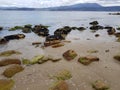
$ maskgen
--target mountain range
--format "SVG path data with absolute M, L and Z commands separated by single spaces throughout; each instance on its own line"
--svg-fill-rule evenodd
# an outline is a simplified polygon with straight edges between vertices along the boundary
M 43 8 L 34 8 L 20 7 L 22 8 L 18 7 L 0 7 L 0 10 L 36 10 L 51 11 L 120 11 L 120 6 L 111 6 L 105 7 L 100 5 L 96 3 L 80 3 L 78 4 L 77 4 L 66 6 L 53 7 Z

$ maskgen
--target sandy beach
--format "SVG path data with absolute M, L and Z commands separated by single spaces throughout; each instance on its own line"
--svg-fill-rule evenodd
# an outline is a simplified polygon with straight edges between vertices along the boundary
M 120 86 L 120 79 L 119 81 L 120 72 L 119 65 L 120 67 L 120 62 L 114 59 L 113 60 L 113 56 L 119 53 L 120 53 L 120 43 L 115 41 L 115 37 L 109 38 L 113 39 L 111 41 L 102 39 L 104 37 L 97 37 L 92 38 L 89 40 L 87 40 L 87 38 L 82 39 L 80 38 L 76 38 L 68 35 L 68 36 L 66 39 L 71 41 L 71 43 L 65 43 L 65 45 L 63 46 L 58 48 L 46 47 L 43 49 L 40 47 L 35 48 L 35 47 L 30 44 L 34 41 L 36 41 L 37 40 L 33 38 L 32 40 L 29 38 L 28 38 L 21 40 L 17 41 L 19 40 L 10 41 L 7 45 L 0 47 L 3 47 L 3 50 L 1 48 L 1 53 L 2 51 L 7 50 L 16 50 L 22 52 L 22 55 L 13 55 L 6 58 L 25 58 L 30 59 L 36 55 L 50 55 L 54 57 L 58 57 L 63 59 L 59 61 L 54 63 L 49 61 L 45 63 L 41 64 L 36 64 L 28 66 L 22 65 L 26 68 L 23 71 L 17 74 L 13 77 L 12 78 L 15 82 L 15 84 L 12 90 L 49 90 L 49 89 L 54 81 L 54 80 L 50 78 L 50 75 L 54 75 L 55 73 L 60 71 L 63 70 L 69 70 L 72 75 L 72 78 L 66 81 L 68 83 L 69 89 L 70 90 L 93 90 L 92 85 L 91 85 L 94 81 L 98 80 L 102 80 L 106 82 L 109 85 L 110 89 L 111 90 L 119 90 Z M 99 57 L 100 60 L 98 62 L 94 62 L 87 66 L 84 65 L 78 62 L 78 58 L 81 56 L 85 56 L 87 55 L 93 55 Z M 68 61 L 63 58 L 62 54 L 66 51 L 71 49 L 74 50 L 78 55 L 74 60 Z M 8 66 L 4 67 L 1 67 L 0 69 L 0 73 L 2 73 Z M 96 50 L 99 52 L 95 53 L 93 53 L 87 52 L 91 50 Z M 2 75 L 0 75 L 0 78 L 6 78 Z M 39 39 L 44 41 L 44 38 L 39 38 Z M 1 59 L 5 58 L 7 57 L 1 57 Z M 109 52 L 106 52 L 106 50 L 109 50 Z M 14 44 L 14 48 L 13 46 Z

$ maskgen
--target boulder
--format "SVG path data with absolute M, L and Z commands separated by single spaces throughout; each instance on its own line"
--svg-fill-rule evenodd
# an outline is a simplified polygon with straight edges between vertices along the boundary
M 104 29 L 104 27 L 99 25 L 94 26 L 94 25 L 90 27 L 91 30 L 95 30 Z
M 21 62 L 19 59 L 4 59 L 0 61 L 0 66 L 4 66 L 12 64 L 19 64 L 20 66 Z
M 33 29 L 33 32 L 40 36 L 48 36 L 49 35 L 49 31 L 47 27 L 42 25 L 35 25 Z
M 111 35 L 115 34 L 116 31 L 115 28 L 110 28 L 112 29 L 108 29 L 107 31 L 109 35 Z
M 96 81 L 92 84 L 92 85 L 95 90 L 108 90 L 109 88 L 104 81 L 98 80 Z
M 63 56 L 64 58 L 69 61 L 73 59 L 77 56 L 77 53 L 73 50 L 69 50 L 67 51 L 63 54 Z
M 30 33 L 32 30 L 32 25 L 28 24 L 26 26 L 25 24 L 22 30 L 23 33 Z
M 4 37 L 5 40 L 8 41 L 17 39 L 21 39 L 25 38 L 25 35 L 23 34 L 16 34 L 12 35 L 9 35 Z
M 78 27 L 77 30 L 82 31 L 87 29 L 84 27 Z
M 14 85 L 14 82 L 11 78 L 10 80 L 4 79 L 0 79 L 0 90 L 11 90 Z
M 69 90 L 68 85 L 65 81 L 58 81 L 56 82 L 55 82 L 51 88 L 48 90 Z
M 99 61 L 99 58 L 95 56 L 88 56 L 84 57 L 80 57 L 78 60 L 78 62 L 79 62 L 85 65 L 89 65 L 91 63 L 95 61 Z
M 114 27 L 109 26 L 107 26 L 103 28 L 107 29 L 112 29 Z
M 0 38 L 0 44 L 5 44 L 9 42 L 5 39 L 3 38 L 2 38 Z
M 12 77 L 19 72 L 23 71 L 25 69 L 21 66 L 16 64 L 17 65 L 13 65 L 7 68 L 3 73 L 4 76 L 8 78 L 11 78 Z
M 89 23 L 91 25 L 98 25 L 99 24 L 98 21 L 94 21 Z

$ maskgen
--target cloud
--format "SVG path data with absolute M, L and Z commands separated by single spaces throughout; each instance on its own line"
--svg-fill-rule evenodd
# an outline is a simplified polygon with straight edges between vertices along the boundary
M 107 6 L 112 5 L 120 5 L 120 0 L 0 0 L 0 6 L 10 6 L 25 7 L 38 7 L 36 8 L 43 7 L 48 7 L 61 6 L 74 4 L 79 3 L 99 3 L 99 4 Z

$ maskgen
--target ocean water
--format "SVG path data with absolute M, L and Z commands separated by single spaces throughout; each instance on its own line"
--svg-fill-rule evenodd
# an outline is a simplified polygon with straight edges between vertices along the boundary
M 89 26 L 90 28 L 89 22 L 97 20 L 99 23 L 99 25 L 106 26 L 112 26 L 116 28 L 116 27 L 120 26 L 120 16 L 118 15 L 111 15 L 107 14 L 110 12 L 92 12 L 74 11 L 0 11 L 0 26 L 3 26 L 5 30 L 1 31 L 0 32 L 0 37 L 2 37 L 6 35 L 14 34 L 18 33 L 22 33 L 21 31 L 11 32 L 7 31 L 6 28 L 11 27 L 18 25 L 23 25 L 28 24 L 37 25 L 41 24 L 51 26 L 49 27 L 50 33 L 51 34 L 53 34 L 56 29 L 65 26 L 75 26 L 79 27 L 83 26 L 84 27 L 88 29 L 83 32 L 76 31 L 72 31 L 68 37 L 69 38 L 81 38 L 83 40 L 89 38 L 93 38 L 94 36 L 91 32 L 90 34 Z M 108 41 L 111 40 L 108 36 L 106 36 L 106 32 L 100 31 L 96 32 L 99 34 L 101 34 L 102 37 L 106 37 L 104 38 L 100 38 L 100 39 L 104 39 Z M 27 34 L 29 38 L 30 37 L 35 36 L 35 34 L 31 33 L 33 34 Z

